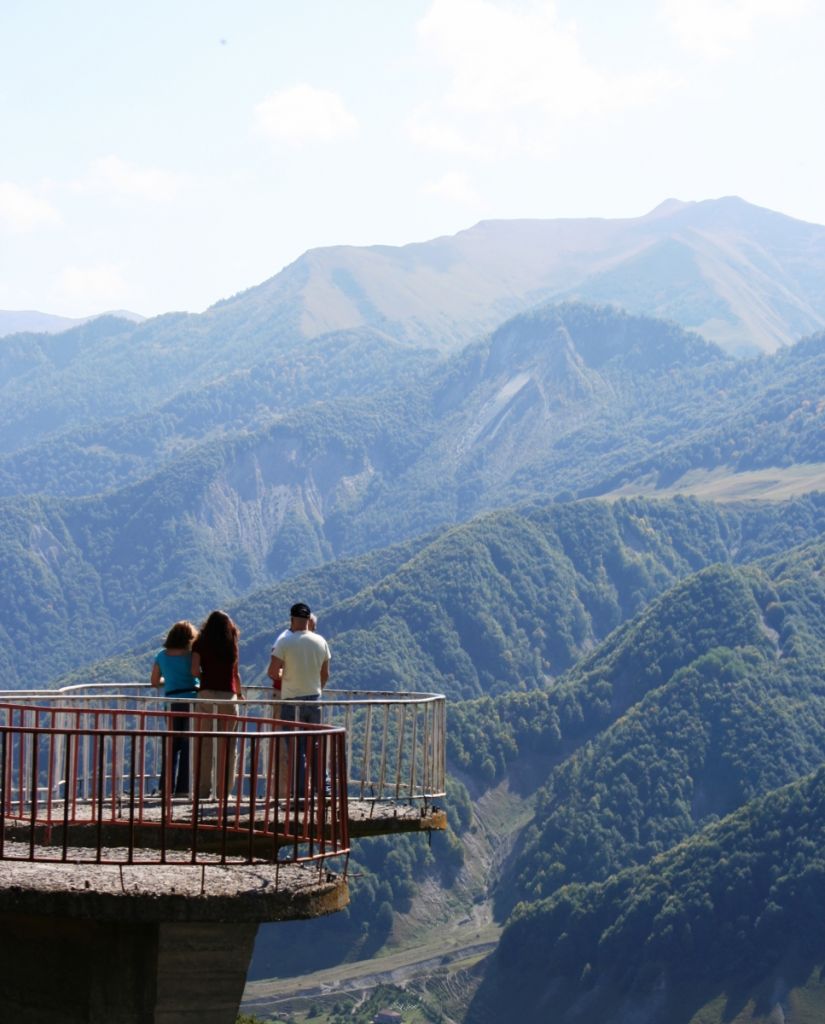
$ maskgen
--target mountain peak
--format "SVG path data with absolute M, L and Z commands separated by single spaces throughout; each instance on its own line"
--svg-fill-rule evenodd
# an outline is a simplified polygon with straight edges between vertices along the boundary
M 455 234 L 402 246 L 336 246 L 312 250 L 268 281 L 220 305 L 220 315 L 242 316 L 246 330 L 270 331 L 275 321 L 298 337 L 313 338 L 329 332 L 372 327 L 409 346 L 452 351 L 489 332 L 509 318 L 542 303 L 574 300 L 623 308 L 632 314 L 671 320 L 736 354 L 770 351 L 825 328 L 825 298 L 817 286 L 825 260 L 825 227 L 807 224 L 750 204 L 735 195 L 691 202 L 670 196 L 644 216 L 624 218 L 489 219 Z
M 682 210 L 693 204 L 692 202 L 686 202 L 672 197 L 665 200 L 648 213 L 644 219 L 651 219 L 670 216 L 674 213 Z

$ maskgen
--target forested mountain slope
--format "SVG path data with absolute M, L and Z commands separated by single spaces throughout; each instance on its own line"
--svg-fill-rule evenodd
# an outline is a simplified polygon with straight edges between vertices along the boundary
M 817 581 L 805 564 L 792 577 L 773 578 L 762 569 L 708 569 L 670 591 L 622 633 L 620 650 L 601 650 L 597 662 L 586 659 L 552 703 L 558 707 L 560 737 L 569 745 L 581 734 L 593 737 L 552 773 L 536 804 L 536 823 L 515 868 L 516 884 L 508 899 L 541 898 L 567 882 L 600 879 L 629 864 L 643 862 L 687 836 L 708 819 L 731 811 L 749 798 L 783 784 L 820 764 L 825 746 L 825 648 L 812 620 L 825 612 L 825 588 L 818 584 L 810 612 L 799 609 L 800 598 Z
M 463 703 L 452 720 L 452 761 L 471 771 L 479 757 L 491 759 L 492 770 L 476 769 L 475 778 L 493 779 L 519 760 L 539 753 L 555 762 L 538 794 L 534 817 L 495 892 L 498 912 L 506 916 L 520 898 L 467 1020 L 490 1021 L 516 987 L 527 1019 L 543 1019 L 535 1005 L 552 998 L 560 1020 L 622 1020 L 617 1007 L 634 1005 L 644 1019 L 685 1020 L 720 988 L 754 991 L 801 936 L 809 968 L 825 956 L 824 936 L 807 932 L 800 897 L 821 907 L 825 894 L 819 839 L 797 841 L 782 820 L 785 797 L 780 794 L 741 814 L 736 809 L 820 767 L 825 739 L 825 546 L 819 541 L 741 568 L 714 565 L 674 585 L 544 692 Z M 821 824 L 818 802 L 794 826 L 805 837 Z M 713 823 L 733 813 L 733 840 Z
M 743 1019 L 786 1020 L 790 990 L 819 975 L 825 943 L 822 909 L 825 897 L 825 769 L 819 768 L 812 775 L 757 799 L 653 860 L 650 864 L 615 874 L 605 882 L 568 886 L 549 899 L 517 908 L 465 1019 L 470 1024 L 486 1024 L 503 1018 L 518 991 L 519 1019 L 528 1022 L 553 1021 L 618 1024 L 629 1019 L 660 1020 L 681 1024 L 700 1019 L 713 1022 L 732 1019 L 739 1010 Z M 807 1009 L 821 1014 L 821 983 L 817 1000 Z
M 719 416 L 709 417 L 688 435 L 663 449 L 659 448 L 638 462 L 631 461 L 615 476 L 599 485 L 599 493 L 632 480 L 653 480 L 658 487 L 666 487 L 691 470 L 728 467 L 732 473 L 825 461 L 825 430 L 822 395 L 825 334 L 820 333 L 776 353 L 771 358 L 738 365 L 725 386 L 725 407 L 719 407 Z M 701 395 L 695 394 L 692 399 L 699 401 Z
M 54 352 L 45 364 L 10 377 L 5 390 L 9 407 L 0 436 L 0 493 L 91 494 L 154 475 L 197 445 L 253 432 L 264 445 L 274 428 L 301 429 L 308 422 L 315 438 L 346 433 L 348 448 L 372 470 L 375 483 L 412 498 L 417 506 L 433 503 L 431 473 L 447 488 L 444 509 L 477 504 L 485 490 L 508 485 L 514 475 L 567 474 L 584 458 L 584 477 L 592 485 L 594 456 L 614 453 L 621 465 L 652 450 L 639 445 L 649 415 L 656 440 L 679 441 L 687 425 L 694 429 L 726 409 L 723 392 L 733 365 L 718 349 L 672 325 L 611 310 L 569 305 L 521 315 L 455 356 L 434 364 L 432 353 L 410 351 L 377 332 L 364 330 L 322 337 L 304 345 L 280 344 L 266 353 L 266 361 L 246 368 L 242 360 L 213 383 L 211 361 L 204 353 L 190 372 L 175 351 L 159 346 L 158 366 L 146 369 L 148 380 L 135 387 L 134 337 L 124 326 L 122 344 L 82 359 L 93 382 L 83 382 L 80 396 L 55 383 Z M 369 438 L 378 431 L 396 432 L 399 423 L 419 441 L 404 464 L 384 466 Z M 130 365 L 125 394 L 111 405 L 99 392 L 121 378 Z M 662 412 L 678 407 L 686 423 L 663 428 Z M 630 448 L 615 436 L 630 423 L 640 436 Z M 698 411 L 690 400 L 702 388 L 707 408 Z M 80 345 L 76 330 L 65 335 L 65 346 Z M 373 424 L 365 439 L 360 437 L 365 416 Z M 579 440 L 583 425 L 591 425 L 586 438 Z
M 182 453 L 203 441 L 261 429 L 287 413 L 354 394 L 364 396 L 405 384 L 434 362 L 434 353 L 406 348 L 376 330 L 341 332 L 308 342 L 266 333 L 250 355 L 232 346 L 226 360 L 217 358 L 213 348 L 226 342 L 222 336 L 196 329 L 194 319 L 171 314 L 140 326 L 108 318 L 53 338 L 20 336 L 0 341 L 0 396 L 5 408 L 0 430 L 0 493 L 92 494 L 150 476 L 166 464 L 174 465 Z
M 719 506 L 683 499 L 667 502 L 634 499 L 615 502 L 542 503 L 494 513 L 356 562 L 333 563 L 272 587 L 264 587 L 228 608 L 243 630 L 242 663 L 246 680 L 263 679 L 271 638 L 298 590 L 320 610 L 326 634 L 335 638 L 334 684 L 342 688 L 409 689 L 436 689 L 458 698 L 533 688 L 570 667 L 583 653 L 681 577 L 714 562 L 747 561 L 820 535 L 825 527 L 825 499 L 815 496 L 792 502 Z M 90 569 L 76 548 L 58 548 L 65 536 L 46 523 L 38 537 L 48 557 L 73 559 L 72 590 L 57 590 L 57 574 L 40 582 L 53 607 L 32 606 L 29 619 L 12 620 L 31 672 L 38 663 L 39 635 L 35 622 L 46 620 L 55 639 L 40 670 L 56 675 L 76 664 L 88 664 L 88 635 L 80 630 L 87 608 L 83 594 L 101 592 L 101 607 L 112 611 L 94 620 L 97 658 L 147 642 L 154 645 L 170 622 L 183 615 L 199 618 L 216 602 L 219 585 L 245 566 L 198 551 L 191 533 L 170 534 L 158 518 L 154 543 L 141 549 L 117 532 L 104 547 L 105 534 L 97 528 L 83 553 L 94 564 Z M 9 601 L 18 601 L 8 575 L 0 578 Z M 350 582 L 351 591 L 327 582 L 340 574 Z M 146 615 L 131 625 L 140 601 L 145 603 Z M 20 545 L 17 554 L 25 568 L 32 564 Z M 116 603 L 103 603 L 114 592 L 121 596 Z M 381 576 L 371 566 L 384 566 Z
M 547 779 L 538 789 L 533 820 L 507 858 L 503 871 L 479 877 L 480 866 L 472 860 L 479 843 L 480 820 L 468 821 L 459 788 L 449 793 L 450 822 L 465 841 L 467 866 L 458 872 L 452 846 L 436 847 L 435 861 L 406 844 L 388 871 L 381 863 L 388 850 L 365 851 L 353 889 L 357 896 L 349 915 L 332 929 L 350 940 L 324 952 L 325 964 L 361 951 L 365 923 L 383 901 L 405 916 L 416 901 L 416 883 L 430 893 L 432 927 L 438 928 L 441 901 L 433 901 L 432 885 L 447 886 L 452 904 L 494 902 L 498 914 L 506 920 L 518 898 L 524 901 L 512 921 L 571 892 L 570 885 L 606 883 L 590 901 L 599 929 L 614 927 L 594 909 L 599 893 L 610 890 L 615 873 L 644 864 L 657 865 L 668 851 L 747 803 L 819 767 L 825 741 L 825 546 L 821 540 L 744 566 L 715 564 L 680 579 L 612 633 L 561 677 L 529 692 L 499 692 L 495 698 L 450 702 L 449 766 L 470 788 L 480 809 L 485 789 L 544 770 Z M 296 928 L 285 963 L 271 946 L 277 937 L 261 935 L 259 961 L 278 971 L 301 970 L 310 957 L 300 942 L 319 941 L 317 928 Z M 520 980 L 501 976 L 502 952 L 485 977 L 482 991 L 500 1011 Z M 628 976 L 649 996 L 649 976 L 634 963 Z M 507 809 L 498 803 L 499 842 L 506 851 Z M 644 519 L 665 546 L 664 515 Z M 754 542 L 753 521 L 728 525 L 730 536 L 749 534 Z M 385 909 L 379 930 L 382 942 L 393 939 Z M 555 917 L 543 942 L 563 949 L 563 939 L 552 932 Z M 689 902 L 695 894 L 669 889 L 670 900 Z M 587 956 L 568 980 L 574 993 Z M 764 545 L 774 540 L 767 518 L 762 523 Z M 694 951 L 694 971 L 701 975 L 701 942 Z M 540 982 L 529 983 L 529 999 L 539 998 Z M 663 954 L 662 970 L 679 971 Z M 792 907 L 782 903 L 775 913 L 792 914 Z M 593 535 L 581 530 L 582 548 Z M 725 928 L 726 905 L 718 911 Z
M 518 500 L 599 489 L 624 476 L 644 452 L 650 465 L 668 466 L 668 454 L 723 420 L 729 455 L 757 430 L 772 438 L 777 460 L 792 445 L 795 460 L 817 457 L 824 408 L 810 398 L 825 375 L 825 345 L 816 340 L 749 364 L 733 364 L 708 344 L 669 325 L 602 309 L 570 306 L 523 315 L 435 369 L 420 369 L 371 396 L 323 402 L 274 418 L 262 429 L 217 434 L 192 445 L 192 437 L 215 420 L 189 420 L 189 442 L 154 422 L 148 436 L 121 434 L 122 443 L 134 445 L 133 470 L 139 478 L 149 453 L 164 448 L 160 469 L 130 485 L 84 499 L 37 496 L 0 500 L 0 556 L 12 614 L 5 624 L 4 656 L 29 654 L 31 636 L 57 628 L 65 655 L 49 651 L 55 673 L 70 668 L 93 634 L 105 656 L 126 628 L 133 636 L 150 636 L 185 603 L 194 615 L 238 598 L 258 586 L 339 557 L 374 549 Z M 57 441 L 44 465 L 37 457 L 43 447 L 9 457 L 2 464 L 9 490 L 16 491 L 23 476 L 49 482 L 85 472 Z M 123 464 L 123 453 L 94 444 L 94 476 L 104 463 L 112 472 Z M 231 400 L 254 420 L 261 409 L 243 388 Z M 723 455 L 700 446 L 695 458 L 706 462 Z M 778 405 L 756 399 L 780 391 Z M 90 608 L 98 609 L 94 628 L 85 623 Z M 779 386 L 774 381 L 774 361 L 783 368 Z M 176 436 L 184 450 L 169 448 Z

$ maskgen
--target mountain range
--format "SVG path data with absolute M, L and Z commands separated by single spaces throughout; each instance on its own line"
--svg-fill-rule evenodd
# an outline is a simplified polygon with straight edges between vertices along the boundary
M 214 353 L 231 339 L 236 356 L 243 360 L 246 339 L 295 338 L 307 340 L 333 333 L 369 328 L 410 345 L 454 350 L 520 312 L 542 302 L 581 301 L 617 305 L 633 313 L 672 320 L 735 353 L 770 351 L 825 327 L 825 291 L 822 284 L 825 255 L 825 229 L 750 204 L 736 197 L 694 202 L 669 199 L 644 216 L 634 218 L 485 221 L 457 234 L 402 246 L 336 246 L 309 251 L 270 280 L 219 303 L 189 324 Z M 0 334 L 71 327 L 71 321 L 41 314 L 0 312 Z M 138 332 L 134 346 L 139 348 L 144 338 Z
M 5 623 L 4 651 L 33 652 L 44 629 L 61 634 L 60 651 L 48 651 L 49 670 L 59 674 L 86 661 L 88 602 L 100 607 L 93 631 L 102 655 L 119 649 L 124 633 L 154 635 L 175 612 L 182 593 L 195 616 L 269 582 L 344 556 L 353 556 L 514 503 L 552 497 L 560 500 L 670 485 L 693 470 L 786 469 L 791 465 L 822 463 L 825 335 L 756 359 L 734 361 L 715 346 L 672 325 L 607 309 L 576 304 L 542 308 L 517 317 L 458 353 L 431 364 L 390 358 L 367 367 L 360 359 L 322 360 L 331 397 L 273 416 L 257 427 L 253 391 L 272 394 L 273 378 L 227 378 L 220 398 L 212 393 L 205 427 L 193 402 L 158 415 L 144 414 L 66 431 L 0 457 L 0 546 L 5 566 L 1 586 L 6 604 L 21 611 Z M 132 328 L 124 326 L 113 349 L 122 356 Z M 350 393 L 357 380 L 368 380 L 359 398 Z M 230 414 L 236 409 L 248 410 L 244 426 Z M 27 671 L 44 680 L 27 655 Z M 371 352 L 371 334 L 359 351 Z
M 307 337 L 369 325 L 408 342 L 443 348 L 459 346 L 528 307 L 542 302 L 571 300 L 615 304 L 635 313 L 673 320 L 734 352 L 769 350 L 825 327 L 825 293 L 822 288 L 822 267 L 825 260 L 825 228 L 796 221 L 732 197 L 699 203 L 668 200 L 643 217 L 620 219 L 486 221 L 456 235 L 401 247 L 336 247 L 310 251 L 271 280 L 222 304 L 222 310 L 243 312 L 250 325 L 271 308 L 288 311 L 288 323 Z
M 825 497 L 806 491 L 825 477 L 825 288 L 825 231 L 730 198 L 699 203 L 669 201 L 645 217 L 622 221 L 487 222 L 451 238 L 400 247 L 339 247 L 309 252 L 275 277 L 200 314 L 171 313 L 142 323 L 107 315 L 58 334 L 17 333 L 0 339 L 0 665 L 9 686 L 146 679 L 153 650 L 172 621 L 225 606 L 241 626 L 243 679 L 263 682 L 270 641 L 295 597 L 311 602 L 333 642 L 333 681 L 341 688 L 442 691 L 449 696 L 450 833 L 426 847 L 409 838 L 366 842 L 353 853 L 353 905 L 332 921 L 308 922 L 276 957 L 272 930 L 262 931 L 256 970 L 287 971 L 377 952 L 439 929 L 444 911 L 504 928 L 498 953 L 445 983 L 436 970 L 426 981 L 455 1019 L 500 1020 L 513 990 L 527 999 L 520 1015 L 537 1021 L 555 999 L 558 1021 L 714 1020 L 720 991 L 734 983 L 754 1000 L 776 981 L 770 1012 L 790 1006 L 794 984 L 780 984 L 779 938 L 791 935 L 802 908 L 825 902 L 816 825 L 825 724 Z M 825 949 L 815 928 L 808 943 L 793 941 L 794 975 L 825 965 Z M 780 484 L 790 499 L 764 501 Z M 725 500 L 698 501 L 693 488 Z
M 70 318 L 31 310 L 23 311 L 0 310 L 0 337 L 14 334 L 27 333 L 57 334 L 89 322 L 97 317 Z M 139 323 L 146 319 L 138 314 L 125 311 L 111 311 L 110 313 L 98 315 L 109 315 Z

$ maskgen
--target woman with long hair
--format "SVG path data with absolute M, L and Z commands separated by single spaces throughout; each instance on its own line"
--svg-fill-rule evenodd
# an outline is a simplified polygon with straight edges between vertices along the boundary
M 159 788 L 161 793 L 169 792 L 177 796 L 187 795 L 189 790 L 190 770 L 189 719 L 184 713 L 190 712 L 190 701 L 196 697 L 198 680 L 192 673 L 192 646 L 197 636 L 197 628 L 190 622 L 182 619 L 171 627 L 164 641 L 163 648 L 156 654 L 151 673 L 150 686 L 157 688 L 163 687 L 165 697 L 172 698 L 169 708 L 172 713 L 172 727 L 171 758 L 167 759 L 167 747 L 164 741 L 161 752 L 161 775 Z
M 216 609 L 207 617 L 192 648 L 191 675 L 200 677 L 197 729 L 206 734 L 199 738 L 200 750 L 198 776 L 198 795 L 200 799 L 216 798 L 222 802 L 235 783 L 236 744 L 234 739 L 222 738 L 215 744 L 211 732 L 236 732 L 239 712 L 238 702 L 242 697 L 239 670 L 238 628 L 225 612 Z

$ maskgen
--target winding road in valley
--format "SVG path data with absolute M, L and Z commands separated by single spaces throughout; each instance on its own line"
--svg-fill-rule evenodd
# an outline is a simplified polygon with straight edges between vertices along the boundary
M 298 998 L 307 998 L 363 991 L 381 984 L 401 984 L 445 966 L 454 968 L 489 954 L 497 944 L 501 929 L 497 925 L 489 924 L 480 929 L 473 929 L 472 938 L 465 934 L 463 944 L 455 934 L 445 937 L 444 942 L 432 942 L 425 946 L 411 948 L 372 960 L 350 963 L 289 979 L 272 979 L 247 982 L 241 1008 L 245 1012 L 260 1013 L 276 1008 L 279 1003 Z

